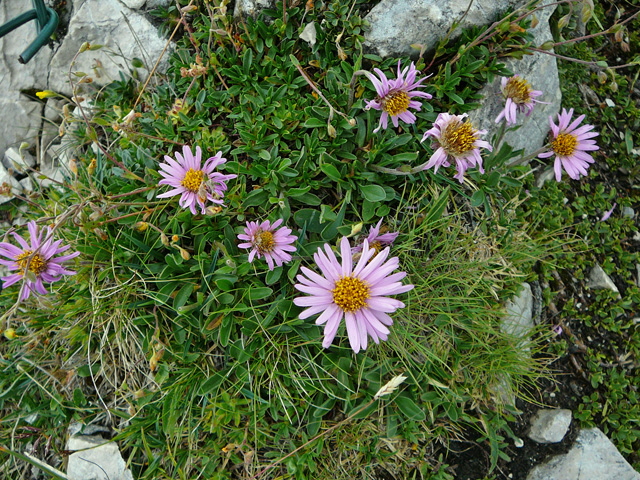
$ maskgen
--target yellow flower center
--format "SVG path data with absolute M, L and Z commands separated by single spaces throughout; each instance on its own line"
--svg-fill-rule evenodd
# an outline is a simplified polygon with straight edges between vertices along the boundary
M 254 235 L 253 243 L 254 247 L 262 254 L 272 252 L 275 247 L 275 241 L 272 232 L 268 231 L 260 231 Z
M 199 191 L 200 186 L 202 183 L 204 176 L 204 172 L 200 170 L 195 170 L 191 168 L 186 172 L 184 179 L 181 181 L 181 185 L 190 191 L 195 193 Z
M 458 120 L 454 120 L 446 127 L 439 141 L 443 149 L 449 154 L 460 156 L 476 148 L 474 144 L 477 139 L 476 132 L 470 123 L 471 122 L 461 122 Z
M 392 116 L 396 116 L 408 110 L 410 99 L 409 95 L 403 91 L 399 91 L 391 94 L 381 99 L 381 102 L 383 110 Z
M 358 310 L 366 305 L 366 300 L 370 297 L 368 285 L 361 280 L 352 276 L 347 277 L 343 277 L 335 283 L 335 287 L 332 291 L 334 303 L 345 312 L 351 313 Z
M 38 275 L 45 271 L 47 267 L 47 262 L 37 253 L 33 254 L 33 251 L 29 250 L 26 250 L 16 258 L 16 262 L 20 268 L 19 274 L 24 275 L 28 264 L 28 270 L 36 275 Z
M 531 95 L 532 89 L 528 81 L 520 77 L 512 77 L 508 79 L 503 91 L 505 98 L 511 98 L 514 103 L 519 104 L 527 104 L 531 99 Z
M 574 135 L 567 133 L 560 133 L 555 140 L 551 141 L 551 147 L 556 154 L 562 156 L 568 156 L 572 155 L 575 151 L 578 144 L 578 140 Z

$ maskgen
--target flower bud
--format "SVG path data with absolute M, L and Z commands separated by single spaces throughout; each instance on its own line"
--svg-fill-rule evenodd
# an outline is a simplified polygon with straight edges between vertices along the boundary
M 4 331 L 4 335 L 8 340 L 12 340 L 16 338 L 18 336 L 14 328 L 9 328 Z
M 161 236 L 160 236 L 162 244 L 167 247 L 171 246 L 168 238 L 166 234 L 162 233 L 161 232 Z
M 137 222 L 134 226 L 135 229 L 139 232 L 143 232 L 147 230 L 149 226 L 150 225 L 146 222 Z
M 178 247 L 180 251 L 181 257 L 186 261 L 190 259 L 190 254 L 184 249 L 180 247 Z

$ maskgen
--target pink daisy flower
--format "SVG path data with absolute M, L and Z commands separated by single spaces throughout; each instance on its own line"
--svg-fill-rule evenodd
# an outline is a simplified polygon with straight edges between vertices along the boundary
M 512 125 L 516 123 L 516 114 L 518 110 L 528 116 L 530 115 L 534 108 L 534 103 L 545 103 L 534 99 L 542 94 L 542 91 L 536 91 L 532 89 L 528 81 L 518 75 L 510 77 L 502 77 L 501 82 L 501 90 L 503 95 L 506 100 L 505 106 L 496 119 L 494 123 L 499 123 L 503 118 L 506 119 L 507 125 Z
M 476 130 L 466 118 L 468 114 L 456 115 L 451 115 L 447 113 L 440 113 L 431 129 L 426 132 L 421 140 L 422 143 L 429 137 L 433 137 L 432 147 L 436 150 L 423 169 L 433 168 L 436 173 L 440 166 L 449 167 L 451 159 L 456 162 L 457 174 L 453 176 L 463 184 L 463 175 L 470 166 L 478 166 L 480 173 L 484 173 L 480 151 L 480 147 L 492 151 L 492 147 L 488 142 L 478 139 L 480 135 L 487 134 L 487 130 Z
M 573 108 L 567 112 L 563 107 L 562 113 L 558 115 L 558 125 L 554 124 L 552 117 L 549 118 L 553 138 L 550 142 L 551 151 L 539 154 L 538 158 L 547 158 L 556 155 L 554 166 L 556 180 L 560 182 L 563 168 L 573 180 L 579 179 L 581 175 L 587 175 L 587 169 L 594 160 L 586 151 L 594 151 L 600 149 L 592 138 L 598 136 L 598 132 L 592 132 L 594 125 L 585 125 L 578 127 L 586 115 L 581 115 L 572 122 Z
M 386 261 L 389 254 L 389 246 L 378 253 L 364 241 L 363 252 L 354 269 L 352 253 L 348 239 L 344 236 L 340 242 L 341 262 L 339 262 L 328 244 L 324 244 L 324 253 L 320 247 L 313 257 L 322 274 L 320 275 L 305 267 L 301 267 L 302 274 L 297 276 L 296 289 L 310 295 L 294 298 L 294 304 L 305 308 L 298 317 L 304 319 L 316 314 L 320 314 L 316 320 L 317 325 L 325 324 L 323 347 L 328 348 L 332 343 L 344 316 L 348 336 L 351 347 L 356 353 L 367 348 L 368 336 L 376 343 L 387 339 L 393 320 L 388 314 L 406 306 L 401 301 L 384 296 L 403 293 L 413 289 L 413 285 L 403 285 L 400 281 L 406 276 L 405 272 L 390 273 L 400 265 L 398 258 L 394 257 Z
M 376 226 L 371 228 L 366 239 L 369 245 L 369 248 L 373 248 L 378 252 L 385 246 L 391 245 L 395 240 L 399 234 L 399 232 L 389 232 L 385 231 L 381 234 L 381 226 L 383 219 L 380 219 Z M 362 243 L 352 248 L 352 253 L 360 253 L 363 249 L 363 245 Z
M 251 263 L 256 255 L 259 259 L 264 256 L 270 270 L 274 270 L 274 264 L 279 267 L 284 263 L 289 262 L 292 258 L 288 252 L 296 252 L 296 247 L 292 245 L 297 239 L 297 236 L 290 235 L 292 230 L 286 227 L 277 228 L 282 224 L 283 220 L 279 219 L 272 224 L 267 220 L 261 223 L 255 222 L 248 222 L 244 230 L 244 234 L 239 234 L 238 239 L 248 241 L 237 245 L 241 248 L 251 249 L 248 259 Z
M 165 198 L 180 195 L 179 205 L 184 208 L 189 208 L 194 215 L 198 213 L 195 207 L 199 206 L 203 215 L 206 211 L 206 202 L 211 202 L 216 204 L 223 205 L 222 197 L 227 189 L 226 181 L 238 177 L 234 174 L 225 175 L 214 171 L 216 167 L 226 162 L 226 159 L 221 156 L 223 152 L 218 152 L 215 156 L 210 158 L 202 166 L 201 159 L 202 152 L 200 147 L 196 147 L 195 157 L 189 146 L 183 146 L 183 154 L 176 152 L 176 161 L 169 156 L 165 156 L 165 163 L 161 163 L 159 172 L 164 178 L 157 183 L 161 185 L 168 185 L 175 188 L 167 192 L 157 195 L 158 198 Z
M 5 242 L 0 242 L 0 255 L 10 260 L 0 259 L 0 263 L 8 267 L 9 271 L 16 271 L 18 272 L 1 278 L 4 288 L 24 279 L 24 284 L 19 297 L 20 301 L 27 299 L 31 293 L 44 295 L 48 293 L 42 282 L 53 283 L 62 279 L 62 275 L 76 275 L 75 271 L 68 270 L 63 267 L 62 263 L 78 256 L 81 252 L 74 252 L 63 256 L 55 257 L 57 255 L 68 250 L 71 245 L 61 245 L 62 240 L 53 240 L 51 227 L 39 232 L 38 227 L 34 221 L 30 221 L 27 225 L 30 236 L 30 243 L 17 233 L 11 232 L 21 248 Z
M 381 128 L 387 129 L 389 115 L 394 126 L 398 127 L 398 119 L 408 124 L 413 124 L 416 120 L 415 114 L 407 109 L 411 108 L 420 111 L 421 103 L 411 98 L 422 97 L 426 99 L 431 99 L 433 95 L 415 90 L 422 87 L 421 83 L 428 77 L 424 77 L 417 81 L 415 80 L 418 73 L 412 61 L 410 66 L 400 70 L 401 63 L 399 60 L 397 70 L 397 78 L 393 80 L 388 80 L 384 73 L 378 68 L 374 69 L 379 78 L 368 72 L 364 73 L 373 84 L 377 92 L 377 97 L 371 101 L 366 101 L 365 110 L 372 108 L 382 111 L 379 126 L 372 132 L 377 133 Z

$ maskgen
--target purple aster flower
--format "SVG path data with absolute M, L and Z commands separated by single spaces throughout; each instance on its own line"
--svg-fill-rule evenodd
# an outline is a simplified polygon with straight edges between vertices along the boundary
M 297 240 L 296 236 L 290 235 L 292 230 L 286 227 L 277 228 L 282 224 L 283 220 L 279 219 L 272 224 L 267 220 L 261 223 L 255 222 L 248 222 L 244 230 L 245 234 L 239 234 L 237 238 L 248 242 L 237 245 L 241 248 L 252 249 L 248 256 L 251 263 L 256 255 L 259 259 L 264 256 L 270 270 L 274 270 L 274 264 L 279 267 L 284 263 L 289 262 L 292 258 L 288 252 L 295 252 L 297 248 L 291 244 Z
M 494 123 L 499 123 L 503 118 L 506 119 L 507 125 L 512 125 L 516 123 L 516 114 L 518 110 L 528 116 L 530 115 L 534 108 L 534 103 L 546 103 L 534 99 L 542 94 L 542 91 L 536 91 L 532 89 L 528 81 L 518 75 L 510 77 L 502 77 L 501 82 L 501 90 L 503 95 L 506 100 L 505 106 L 496 119 Z
M 416 97 L 422 97 L 426 99 L 431 99 L 433 95 L 415 90 L 422 87 L 421 83 L 428 77 L 424 77 L 417 81 L 415 80 L 418 73 L 412 61 L 410 66 L 400 70 L 401 63 L 399 60 L 397 70 L 397 78 L 393 80 L 388 80 L 383 72 L 379 68 L 374 69 L 379 78 L 368 72 L 364 73 L 373 84 L 377 92 L 377 97 L 371 101 L 366 101 L 366 110 L 372 108 L 382 111 L 379 126 L 372 132 L 377 133 L 381 128 L 387 129 L 389 115 L 394 126 L 398 127 L 398 119 L 409 124 L 415 123 L 416 117 L 409 109 L 421 110 L 421 103 L 411 98 Z
M 550 142 L 551 151 L 539 154 L 538 158 L 547 158 L 556 155 L 554 166 L 556 180 L 560 182 L 562 174 L 562 167 L 568 173 L 569 177 L 575 180 L 579 179 L 581 175 L 587 175 L 587 169 L 594 160 L 586 151 L 594 151 L 600 149 L 592 138 L 598 136 L 598 132 L 592 132 L 594 125 L 585 125 L 578 127 L 586 115 L 581 115 L 572 122 L 573 108 L 567 112 L 563 107 L 562 113 L 558 115 L 558 125 L 554 124 L 552 117 L 549 118 L 553 138 Z
M 385 228 L 381 226 L 383 219 L 380 219 L 376 226 L 370 229 L 369 233 L 366 239 L 369 245 L 369 248 L 373 248 L 378 252 L 385 246 L 391 245 L 395 240 L 399 234 L 398 232 L 387 232 Z M 360 244 L 352 248 L 352 253 L 360 253 L 363 249 L 363 244 Z
M 384 296 L 403 293 L 413 289 L 413 285 L 403 285 L 400 281 L 406 276 L 405 272 L 390 273 L 400 265 L 396 256 L 385 262 L 389 254 L 389 246 L 377 254 L 375 250 L 369 247 L 367 240 L 364 241 L 363 251 L 354 269 L 352 253 L 348 239 L 344 236 L 340 242 L 341 262 L 339 262 L 328 244 L 324 244 L 324 253 L 321 248 L 313 255 L 321 275 L 305 267 L 301 267 L 302 274 L 297 276 L 296 289 L 310 295 L 294 298 L 294 304 L 307 308 L 301 312 L 299 318 L 304 319 L 316 314 L 320 314 L 316 320 L 317 325 L 325 324 L 323 347 L 328 348 L 332 343 L 344 316 L 348 336 L 351 347 L 356 353 L 367 348 L 368 335 L 376 343 L 387 338 L 394 320 L 387 314 L 405 306 L 401 301 Z
M 158 198 L 165 198 L 180 195 L 179 205 L 184 208 L 189 208 L 194 215 L 198 213 L 195 207 L 200 206 L 202 214 L 206 213 L 206 202 L 208 201 L 216 204 L 223 205 L 222 197 L 227 189 L 226 181 L 238 177 L 234 174 L 225 175 L 214 171 L 217 166 L 225 163 L 226 159 L 221 156 L 223 152 L 218 152 L 215 156 L 208 159 L 202 167 L 201 158 L 201 148 L 196 146 L 196 153 L 194 157 L 189 146 L 184 146 L 182 155 L 176 151 L 176 161 L 169 156 L 165 156 L 165 163 L 161 163 L 159 172 L 164 178 L 157 183 L 161 185 L 169 185 L 175 188 L 167 192 L 157 195 Z
M 424 133 L 421 143 L 429 137 L 433 137 L 432 147 L 436 150 L 423 169 L 433 168 L 435 173 L 440 166 L 449 167 L 451 159 L 456 162 L 457 174 L 453 176 L 463 184 L 463 175 L 470 166 L 478 166 L 480 173 L 484 173 L 480 151 L 480 147 L 492 151 L 492 147 L 488 142 L 479 139 L 479 135 L 487 134 L 487 130 L 476 130 L 466 118 L 468 114 L 456 115 L 451 115 L 447 113 L 440 113 L 431 129 Z
M 52 230 L 49 226 L 44 230 L 39 232 L 38 227 L 34 221 L 30 221 L 27 225 L 30 236 L 30 243 L 16 233 L 11 232 L 21 248 L 5 242 L 0 242 L 0 255 L 10 260 L 0 259 L 0 264 L 7 266 L 10 271 L 18 271 L 1 279 L 5 288 L 14 284 L 24 279 L 24 284 L 19 297 L 20 301 L 27 299 L 31 293 L 44 295 L 48 293 L 42 282 L 53 283 L 61 279 L 63 275 L 76 275 L 75 271 L 68 270 L 63 267 L 62 263 L 78 256 L 81 252 L 74 252 L 66 255 L 55 257 L 57 255 L 68 250 L 71 245 L 61 245 L 62 240 L 53 241 Z

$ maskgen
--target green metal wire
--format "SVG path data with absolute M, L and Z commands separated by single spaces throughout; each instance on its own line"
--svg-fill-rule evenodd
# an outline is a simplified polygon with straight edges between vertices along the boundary
M 36 19 L 36 28 L 39 33 L 35 40 L 32 42 L 18 58 L 19 62 L 25 64 L 35 55 L 40 48 L 45 45 L 58 26 L 59 17 L 53 9 L 44 5 L 43 0 L 32 0 L 34 8 L 12 19 L 0 26 L 0 38 L 26 23 Z

